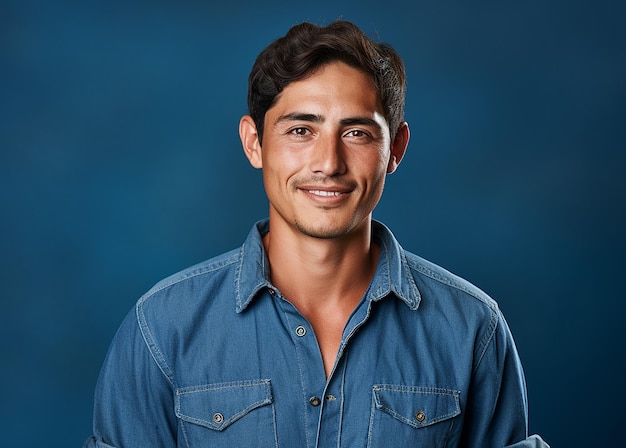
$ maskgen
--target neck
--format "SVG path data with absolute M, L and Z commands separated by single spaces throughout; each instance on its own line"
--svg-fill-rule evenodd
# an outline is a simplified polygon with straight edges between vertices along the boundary
M 325 308 L 327 306 L 353 309 L 364 294 L 375 272 L 379 248 L 371 243 L 371 222 L 367 221 L 363 229 L 338 238 L 323 239 L 306 236 L 282 222 L 271 222 L 270 231 L 263 239 L 269 262 L 272 282 L 293 305 L 304 313 Z

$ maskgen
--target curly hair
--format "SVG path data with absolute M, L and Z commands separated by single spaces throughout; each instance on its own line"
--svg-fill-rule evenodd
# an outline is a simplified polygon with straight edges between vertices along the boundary
M 274 41 L 259 54 L 249 75 L 248 88 L 248 111 L 256 126 L 259 141 L 262 140 L 265 114 L 277 101 L 281 92 L 288 84 L 311 76 L 318 68 L 333 62 L 340 61 L 364 72 L 372 78 L 382 103 L 384 115 L 389 127 L 392 139 L 403 120 L 406 86 L 406 75 L 403 61 L 395 50 L 388 44 L 375 42 L 371 39 L 353 23 L 343 20 L 337 20 L 324 27 L 305 22 L 292 27 L 285 36 Z

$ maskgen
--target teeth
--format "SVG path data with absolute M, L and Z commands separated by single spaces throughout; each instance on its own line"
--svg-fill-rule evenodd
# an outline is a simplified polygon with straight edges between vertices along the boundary
M 341 194 L 340 192 L 327 191 L 315 190 L 309 190 L 310 193 L 315 195 L 328 197 L 331 196 L 337 196 Z

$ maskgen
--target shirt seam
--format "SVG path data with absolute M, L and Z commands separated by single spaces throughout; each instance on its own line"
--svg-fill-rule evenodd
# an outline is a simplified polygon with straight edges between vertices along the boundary
M 207 261 L 193 267 L 189 268 L 162 281 L 158 283 L 154 286 L 139 299 L 138 305 L 142 304 L 159 292 L 169 288 L 177 284 L 190 279 L 220 270 L 239 261 L 239 253 L 237 250 L 236 252 L 228 256 Z M 211 263 L 205 265 L 203 263 Z
M 472 285 L 464 285 L 465 279 L 455 283 L 454 279 L 440 274 L 435 271 L 413 261 L 414 265 L 410 266 L 413 270 L 426 276 L 440 283 L 448 286 L 464 293 L 470 297 L 478 301 L 488 308 L 489 314 L 489 320 L 486 327 L 485 333 L 478 343 L 475 351 L 477 355 L 473 368 L 473 373 L 477 370 L 493 339 L 497 329 L 499 310 L 497 303 L 484 292 L 478 288 Z M 451 272 L 449 276 L 455 276 Z
M 142 306 L 139 303 L 136 308 L 137 319 L 146 347 L 157 366 L 173 388 L 177 389 L 173 373 L 166 360 L 155 341 L 144 314 Z
M 144 305 L 158 293 L 175 285 L 184 281 L 210 273 L 224 268 L 236 262 L 238 258 L 238 253 L 234 253 L 230 255 L 213 261 L 209 264 L 204 266 L 201 264 L 174 275 L 160 282 L 152 288 L 139 299 L 136 305 L 136 318 L 145 344 L 151 356 L 158 367 L 169 383 L 174 389 L 178 389 L 172 370 L 167 362 L 154 337 L 144 312 Z
M 420 273 L 438 282 L 446 285 L 462 292 L 463 292 L 487 306 L 492 311 L 497 311 L 498 309 L 496 302 L 486 294 L 473 285 L 469 287 L 461 282 L 456 282 L 447 276 L 444 276 L 420 264 L 409 265 L 411 269 Z

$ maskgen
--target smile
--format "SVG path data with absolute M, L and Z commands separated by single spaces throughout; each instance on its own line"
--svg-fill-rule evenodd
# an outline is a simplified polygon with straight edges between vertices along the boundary
M 334 191 L 313 190 L 307 190 L 309 193 L 317 196 L 328 197 L 340 196 L 341 195 L 345 193 Z

